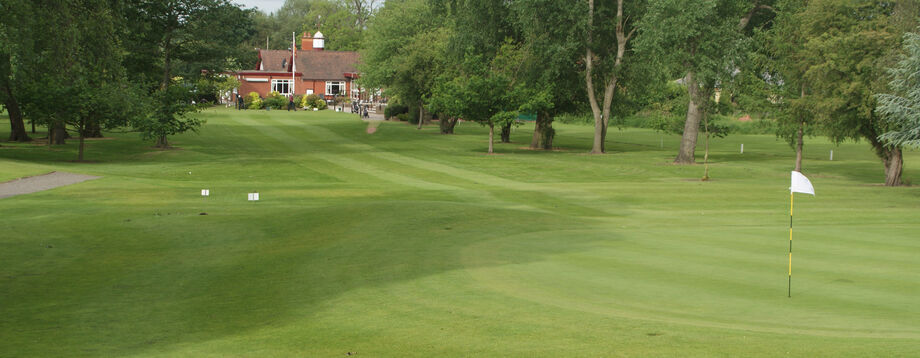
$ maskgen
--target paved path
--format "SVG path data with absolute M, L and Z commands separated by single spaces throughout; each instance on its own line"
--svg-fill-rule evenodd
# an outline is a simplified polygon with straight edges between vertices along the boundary
M 17 179 L 4 183 L 0 183 L 0 199 L 17 195 L 27 194 L 82 182 L 99 178 L 101 177 L 78 174 L 62 172 L 52 172 L 47 174 Z

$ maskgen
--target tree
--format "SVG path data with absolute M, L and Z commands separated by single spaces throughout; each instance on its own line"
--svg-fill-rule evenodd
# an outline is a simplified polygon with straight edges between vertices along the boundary
M 881 135 L 879 139 L 884 143 L 896 147 L 907 147 L 920 148 L 920 79 L 916 75 L 920 70 L 920 34 L 913 32 L 905 33 L 903 48 L 905 53 L 895 67 L 889 70 L 892 79 L 889 83 L 891 92 L 877 95 L 878 104 L 875 111 L 892 121 L 895 129 L 891 130 Z
M 314 31 L 319 28 L 327 38 L 326 45 L 327 49 L 339 51 L 356 51 L 360 49 L 369 20 L 375 15 L 379 6 L 377 0 L 314 0 L 310 11 L 305 18 L 303 31 Z
M 655 0 L 650 2 L 648 14 L 643 18 L 641 39 L 637 39 L 643 51 L 652 54 L 661 61 L 661 67 L 667 69 L 673 77 L 683 77 L 683 81 L 687 86 L 689 101 L 680 149 L 674 164 L 695 164 L 695 149 L 702 117 L 701 106 L 713 95 L 710 91 L 719 77 L 728 78 L 722 74 L 734 72 L 739 46 L 743 41 L 742 31 L 748 26 L 757 12 L 770 7 L 756 1 L 729 0 Z
M 304 19 L 301 31 L 314 32 L 318 30 L 324 33 L 326 50 L 355 51 L 360 48 L 364 29 L 355 14 L 351 12 L 346 3 L 341 0 L 316 0 L 312 3 L 311 10 Z
M 511 6 L 511 13 L 513 24 L 520 36 L 521 49 L 523 53 L 522 65 L 518 76 L 523 91 L 520 112 L 536 114 L 536 119 L 530 145 L 530 149 L 552 149 L 555 132 L 552 125 L 554 117 L 559 113 L 576 111 L 584 105 L 584 81 L 580 73 L 584 70 L 578 64 L 583 61 L 584 32 L 586 23 L 582 4 L 573 7 L 571 3 L 552 0 L 536 0 L 523 2 L 514 2 Z
M 254 48 L 275 49 L 285 49 L 291 47 L 291 34 L 301 31 L 312 8 L 313 0 L 285 0 L 283 6 L 273 13 L 266 13 L 260 10 L 249 12 L 253 24 L 254 30 L 253 36 L 247 39 L 246 46 L 250 49 Z M 310 28 L 311 32 L 316 30 Z
M 252 19 L 249 12 L 226 0 L 143 0 L 128 3 L 127 16 L 132 27 L 130 32 L 129 63 L 133 65 L 130 72 L 136 81 L 151 84 L 151 96 L 157 103 L 152 115 L 138 122 L 135 126 L 142 131 L 144 138 L 156 140 L 156 147 L 168 148 L 167 136 L 197 129 L 202 123 L 193 116 L 198 109 L 192 102 L 195 79 L 203 73 L 219 73 L 228 68 L 240 67 L 240 58 L 246 54 L 240 45 L 253 34 Z
M 26 142 L 32 140 L 26 133 L 21 106 L 21 88 L 23 81 L 28 81 L 28 76 L 20 64 L 31 56 L 31 37 L 33 33 L 28 30 L 33 28 L 34 13 L 31 11 L 33 4 L 27 1 L 12 0 L 0 2 L 0 45 L 0 102 L 9 114 L 11 129 L 8 141 Z
M 843 2 L 828 0 L 814 0 L 809 2 L 803 11 L 805 22 L 802 27 L 804 35 L 810 39 L 805 46 L 807 53 L 815 58 L 814 64 L 804 73 L 804 79 L 810 88 L 815 119 L 825 134 L 835 142 L 866 139 L 883 163 L 885 170 L 885 186 L 896 186 L 901 184 L 901 174 L 903 162 L 901 148 L 879 140 L 881 134 L 898 129 L 895 124 L 887 121 L 875 109 L 877 105 L 875 93 L 887 93 L 885 71 L 893 54 L 900 50 L 901 31 L 889 21 L 897 14 L 899 8 L 890 2 L 873 1 Z
M 78 158 L 81 162 L 84 157 L 84 138 L 101 129 L 124 126 L 135 113 L 133 109 L 138 101 L 132 86 L 127 85 L 122 59 L 122 50 L 117 35 L 123 25 L 117 4 L 106 0 L 85 0 L 77 2 L 44 0 L 33 2 L 34 10 L 55 9 L 53 13 L 47 14 L 36 19 L 35 26 L 28 29 L 32 34 L 34 53 L 40 54 L 26 64 L 17 64 L 29 70 L 28 80 L 23 86 L 23 92 L 28 100 L 23 101 L 23 109 L 31 119 L 49 126 L 49 144 L 64 144 L 66 125 L 77 129 L 80 141 Z M 44 34 L 42 30 L 53 24 L 57 25 L 53 34 Z
M 446 20 L 435 14 L 426 0 L 388 1 L 370 23 L 364 41 L 364 48 L 361 52 L 362 64 L 358 65 L 363 77 L 359 80 L 363 87 L 374 88 L 382 88 L 388 96 L 422 112 L 424 108 L 426 98 L 430 98 L 437 78 L 444 74 L 449 31 L 444 25 Z M 420 115 L 419 128 L 424 115 Z
M 488 154 L 494 153 L 494 138 L 495 126 L 502 128 L 509 128 L 515 123 L 518 116 L 518 109 L 522 103 L 521 97 L 522 87 L 518 81 L 523 53 L 520 48 L 508 40 L 498 51 L 494 57 L 487 60 L 484 55 L 467 54 L 457 74 L 453 76 L 442 76 L 432 95 L 430 105 L 433 110 L 451 117 L 460 117 L 489 127 L 489 137 Z
M 447 56 L 449 69 L 444 77 L 446 81 L 452 76 L 461 78 L 450 81 L 463 83 L 467 88 L 460 100 L 466 102 L 463 118 L 481 123 L 490 127 L 490 140 L 489 153 L 493 151 L 494 125 L 501 126 L 501 142 L 510 142 L 511 127 L 515 125 L 519 106 L 518 96 L 524 59 L 528 53 L 520 45 L 520 37 L 513 25 L 511 3 L 482 0 L 435 0 L 436 7 L 443 10 L 444 16 L 451 19 L 449 40 Z M 435 93 L 433 97 L 443 96 L 443 93 Z M 478 108 L 472 108 L 474 102 Z
M 587 17 L 587 42 L 585 46 L 585 81 L 588 99 L 595 121 L 594 139 L 591 153 L 599 154 L 605 152 L 605 140 L 611 114 L 611 105 L 624 69 L 624 62 L 629 43 L 638 28 L 633 24 L 644 10 L 644 2 L 631 1 L 628 9 L 624 13 L 624 0 L 616 0 L 615 9 L 601 7 L 595 8 L 595 0 L 588 0 Z M 598 14 L 602 19 L 611 18 L 613 22 L 603 21 L 596 23 L 595 18 Z M 602 87 L 603 91 L 602 103 L 598 103 L 597 98 Z
M 457 76 L 448 81 L 439 83 L 432 97 L 432 107 L 439 112 L 455 117 L 460 117 L 489 127 L 489 141 L 487 153 L 494 154 L 494 140 L 495 126 L 503 126 L 516 120 L 518 114 L 514 105 L 514 96 L 510 79 L 500 72 L 483 71 L 481 66 L 470 67 L 471 72 L 465 72 L 463 76 Z
M 741 86 L 748 92 L 744 95 L 750 109 L 758 109 L 773 114 L 777 124 L 776 136 L 786 140 L 796 152 L 794 171 L 801 171 L 802 167 L 805 135 L 813 135 L 816 131 L 814 120 L 812 97 L 807 95 L 810 90 L 805 79 L 806 72 L 819 60 L 807 50 L 807 44 L 811 39 L 803 27 L 807 20 L 805 10 L 806 2 L 794 0 L 778 1 L 775 7 L 776 14 L 771 27 L 754 35 L 753 48 L 748 53 L 749 58 L 742 66 L 740 77 Z

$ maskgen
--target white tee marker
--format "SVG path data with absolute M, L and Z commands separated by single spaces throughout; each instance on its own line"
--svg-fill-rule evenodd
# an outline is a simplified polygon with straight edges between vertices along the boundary
M 259 201 L 259 193 L 249 193 L 248 196 L 248 201 Z
M 201 195 L 204 196 L 209 196 L 209 189 L 202 189 L 201 191 Z

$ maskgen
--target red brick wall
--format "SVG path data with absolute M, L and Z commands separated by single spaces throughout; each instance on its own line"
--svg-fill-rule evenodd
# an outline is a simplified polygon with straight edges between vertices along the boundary
M 271 87 L 270 79 L 266 82 L 250 82 L 246 81 L 246 78 L 242 78 L 240 82 L 240 87 L 238 91 L 241 95 L 245 97 L 251 92 L 257 92 L 263 97 L 270 92 L 270 85 Z M 247 77 L 252 78 L 259 78 L 261 77 L 249 76 Z M 265 76 L 260 78 L 266 78 Z
M 267 76 L 245 75 L 240 82 L 239 93 L 244 96 L 248 95 L 251 92 L 258 92 L 263 98 L 271 91 L 271 79 L 291 79 L 287 76 Z M 306 93 L 308 89 L 312 89 L 314 94 L 321 95 L 325 95 L 326 84 L 326 80 L 301 80 L 295 82 L 295 95 L 302 95 Z M 345 80 L 345 95 L 347 96 L 351 94 L 352 81 Z M 249 82 L 245 78 L 263 78 L 267 80 L 266 82 Z

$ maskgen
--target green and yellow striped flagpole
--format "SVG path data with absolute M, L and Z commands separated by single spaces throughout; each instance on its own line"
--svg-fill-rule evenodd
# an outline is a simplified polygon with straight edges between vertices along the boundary
M 787 285 L 788 295 L 787 297 L 791 298 L 791 275 L 792 253 L 792 231 L 794 199 L 794 192 L 790 191 L 790 214 L 789 237 L 788 265 L 788 283 Z

